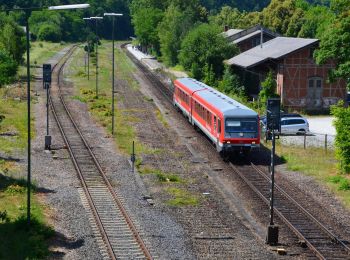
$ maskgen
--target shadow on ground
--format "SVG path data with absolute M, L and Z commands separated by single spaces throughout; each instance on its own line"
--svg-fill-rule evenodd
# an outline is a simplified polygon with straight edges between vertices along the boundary
M 0 173 L 0 192 L 2 192 L 8 190 L 9 187 L 12 187 L 17 186 L 15 187 L 26 189 L 27 185 L 27 181 L 24 179 L 18 179 L 11 177 L 5 175 Z M 38 186 L 32 184 L 32 190 L 37 193 L 56 193 L 56 191 L 42 187 L 38 187 Z
M 0 222 L 0 259 L 43 259 L 49 257 L 57 259 L 63 258 L 68 250 L 75 249 L 81 247 L 84 243 L 83 239 L 74 240 L 66 237 L 63 234 L 56 232 L 50 227 L 40 222 L 36 219 L 32 217 L 30 226 L 28 226 L 26 216 L 22 216 L 14 221 Z

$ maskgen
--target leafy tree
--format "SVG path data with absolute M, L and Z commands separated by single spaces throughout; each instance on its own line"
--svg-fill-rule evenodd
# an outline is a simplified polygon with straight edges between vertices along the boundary
M 323 6 L 310 6 L 305 12 L 305 13 L 302 25 L 298 34 L 298 37 L 309 38 L 313 38 L 322 36 L 322 35 L 326 29 L 330 26 L 335 17 L 334 13 L 327 7 Z
M 210 17 L 210 21 L 215 24 L 221 27 L 222 28 L 224 28 L 224 26 L 228 26 L 231 28 L 246 28 L 243 21 L 246 14 L 247 13 L 241 12 L 236 8 L 233 8 L 228 6 L 224 6 L 218 14 L 214 16 Z
M 137 36 L 139 41 L 141 45 L 146 46 L 153 46 L 157 51 L 159 48 L 159 42 L 158 33 L 156 29 L 163 17 L 163 13 L 160 9 L 154 8 L 146 8 L 140 9 L 132 16 L 132 22 L 134 26 L 136 36 Z
M 272 0 L 268 7 L 266 8 L 262 11 L 263 19 L 263 24 L 274 31 L 282 34 L 286 34 L 287 31 L 290 26 L 292 16 L 296 11 L 296 9 L 298 9 L 295 4 L 294 0 Z
M 25 39 L 23 30 L 8 16 L 0 16 L 0 49 L 4 50 L 17 64 L 21 63 L 23 59 L 23 55 L 26 49 L 25 46 Z
M 268 98 L 277 97 L 279 96 L 276 94 L 276 90 L 277 84 L 274 75 L 272 71 L 269 71 L 266 78 L 261 84 L 262 88 L 259 94 L 260 103 L 264 104 L 267 102 Z
M 342 173 L 350 174 L 350 137 L 349 133 L 350 125 L 350 107 L 344 108 L 344 103 L 340 102 L 339 104 L 331 107 L 331 114 L 335 116 L 334 125 L 336 129 L 335 145 L 336 149 L 335 150 L 337 159 L 340 161 L 338 167 Z
M 14 78 L 16 75 L 18 67 L 18 64 L 14 61 L 10 55 L 3 50 L 0 50 L 0 86 L 7 84 L 14 80 Z
M 240 80 L 239 76 L 231 71 L 231 70 L 230 66 L 225 66 L 225 71 L 223 77 L 221 81 L 219 81 L 218 88 L 220 91 L 225 93 L 241 97 L 245 97 L 245 89 Z
M 180 64 L 186 69 L 189 70 L 196 68 L 196 75 L 201 74 L 202 78 L 210 69 L 214 72 L 216 78 L 220 78 L 224 69 L 223 60 L 230 58 L 239 52 L 236 46 L 228 44 L 226 40 L 220 35 L 220 31 L 218 27 L 207 24 L 200 24 L 189 32 L 182 42 L 179 57 Z M 201 68 L 202 73 L 198 73 L 198 68 Z M 205 70 L 205 66 L 207 66 L 207 71 Z
M 211 63 L 210 66 L 207 62 L 204 67 L 204 80 L 203 78 L 204 83 L 205 83 L 210 86 L 216 87 L 216 80 L 214 71 L 213 66 Z
M 48 23 L 45 23 L 41 25 L 38 33 L 38 39 L 44 41 L 58 42 L 61 40 L 61 36 L 62 36 L 60 28 L 57 25 Z
M 161 22 L 158 27 L 158 32 L 160 43 L 161 52 L 163 59 L 167 65 L 175 65 L 178 61 L 178 53 L 180 49 L 181 42 L 187 33 L 193 26 L 198 20 L 204 20 L 205 12 L 201 14 L 201 10 L 199 6 L 192 2 L 189 3 L 193 3 L 187 5 L 184 3 L 177 5 L 173 3 L 168 7 Z
M 331 71 L 329 76 L 331 81 L 336 80 L 334 79 L 339 78 L 350 79 L 350 50 L 349 46 L 350 38 L 350 13 L 348 7 L 345 3 L 350 4 L 350 0 L 335 0 L 331 2 L 331 7 L 338 13 L 333 21 L 324 32 L 321 37 L 320 47 L 315 54 L 317 63 L 323 64 L 329 60 L 334 60 L 336 63 L 336 67 Z

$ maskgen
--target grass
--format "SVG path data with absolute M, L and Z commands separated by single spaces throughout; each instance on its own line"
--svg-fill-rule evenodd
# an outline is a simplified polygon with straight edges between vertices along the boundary
M 40 66 L 50 58 L 55 55 L 55 54 L 66 46 L 68 46 L 66 44 L 56 43 L 45 42 L 39 41 L 35 41 L 37 42 L 32 42 L 30 43 L 31 47 L 30 52 L 30 62 L 31 66 Z M 18 73 L 20 77 L 22 77 L 26 76 L 26 60 L 23 65 L 19 67 L 19 71 Z M 26 55 L 24 58 L 26 59 Z M 32 69 L 31 72 L 33 71 Z
M 52 237 L 54 233 L 53 229 L 49 226 L 45 224 L 44 215 L 44 208 L 38 201 L 35 195 L 36 189 L 35 185 L 32 190 L 31 209 L 31 225 L 29 229 L 27 225 L 26 213 L 27 209 L 26 204 L 26 181 L 22 179 L 11 177 L 4 175 L 0 175 L 0 259 L 41 259 L 47 257 L 49 253 L 48 239 Z M 9 175 L 17 175 L 13 170 L 13 165 L 3 160 L 0 163 L 0 168 L 2 172 L 6 172 Z
M 171 206 L 195 206 L 199 204 L 199 199 L 195 196 L 193 195 L 189 192 L 183 189 L 175 187 L 170 187 L 165 190 L 173 197 L 173 198 L 168 201 L 167 204 Z
M 157 109 L 156 111 L 156 115 L 159 121 L 163 124 L 165 128 L 169 128 L 169 125 L 167 121 L 164 117 L 162 113 L 161 114 L 160 110 Z
M 289 147 L 277 144 L 276 149 L 276 153 L 286 164 L 288 170 L 300 172 L 313 178 L 322 185 L 327 187 L 331 192 L 335 194 L 346 207 L 350 209 L 350 176 L 340 175 L 337 172 L 337 162 L 333 151 L 329 151 L 326 154 L 323 148 L 311 148 L 303 149 L 299 147 L 287 146 Z
M 5 118 L 0 124 L 0 133 L 10 132 L 15 134 L 15 136 L 0 136 L 0 147 L 1 151 L 9 154 L 18 150 L 22 150 L 26 147 L 27 143 L 27 103 L 14 98 L 17 98 L 11 94 L 14 92 L 21 91 L 17 88 L 13 88 L 11 89 L 0 89 L 0 114 L 5 116 Z M 34 132 L 32 132 L 32 137 L 34 137 Z
M 73 98 L 87 104 L 94 118 L 111 133 L 111 113 L 111 78 L 112 74 L 111 54 L 111 42 L 103 41 L 101 46 L 99 46 L 99 97 L 96 99 L 95 92 L 96 87 L 95 76 L 95 67 L 90 68 L 90 81 L 87 80 L 87 76 L 84 70 L 84 52 L 81 46 L 74 55 L 74 59 L 71 63 L 70 77 L 79 91 Z M 135 141 L 135 149 L 137 154 L 148 153 L 157 153 L 158 151 L 150 148 L 138 141 L 135 130 L 131 125 L 140 120 L 136 114 L 142 111 L 135 109 L 122 109 L 118 104 L 121 98 L 116 95 L 115 125 L 115 133 L 114 138 L 120 150 L 125 154 L 131 154 L 132 142 Z M 131 75 L 135 70 L 134 66 L 121 50 L 116 50 L 115 57 L 117 63 L 115 67 L 118 78 L 128 82 L 129 85 L 132 86 L 131 91 L 138 89 L 138 84 Z

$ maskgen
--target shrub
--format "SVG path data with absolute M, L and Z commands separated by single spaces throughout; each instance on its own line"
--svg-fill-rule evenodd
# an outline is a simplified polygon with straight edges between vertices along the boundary
M 45 24 L 42 24 L 38 32 L 38 39 L 44 41 L 58 42 L 60 41 L 62 36 L 60 28 L 56 25 L 47 23 L 43 23 Z
M 336 157 L 339 161 L 338 167 L 342 173 L 350 173 L 350 137 L 349 133 L 350 125 L 350 107 L 345 108 L 342 100 L 336 105 L 331 107 L 331 114 L 335 116 L 334 125 L 336 129 L 335 146 Z
M 0 86 L 6 84 L 11 83 L 14 79 L 17 72 L 18 66 L 18 65 L 7 53 L 2 50 L 0 50 Z

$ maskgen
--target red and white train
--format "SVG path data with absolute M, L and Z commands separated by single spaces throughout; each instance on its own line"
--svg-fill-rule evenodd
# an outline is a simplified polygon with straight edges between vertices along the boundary
M 260 140 L 259 117 L 257 113 L 249 108 L 209 86 L 192 78 L 181 78 L 174 81 L 174 87 L 173 104 L 182 111 L 192 125 L 196 126 L 201 129 L 216 146 L 217 151 L 224 154 L 234 151 L 244 152 L 248 152 L 252 149 L 260 147 Z

